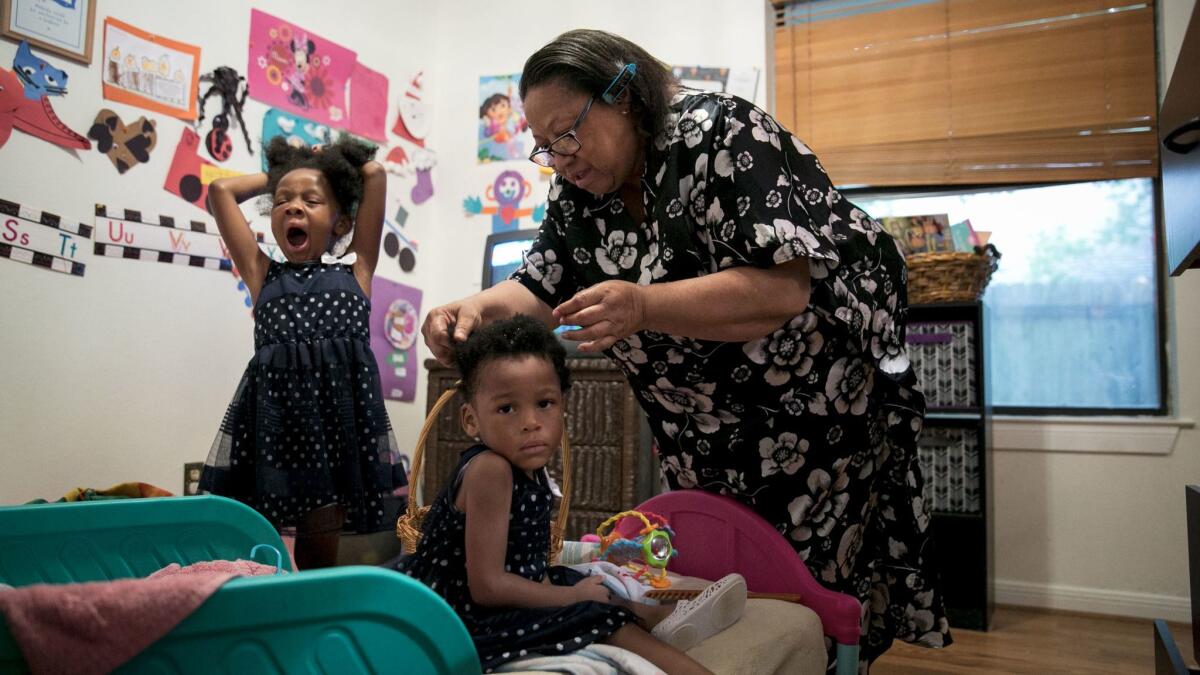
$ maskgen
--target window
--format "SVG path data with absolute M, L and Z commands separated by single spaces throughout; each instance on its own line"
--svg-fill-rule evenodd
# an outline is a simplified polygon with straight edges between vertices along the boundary
M 1158 262 L 1155 239 L 1155 191 L 1152 179 L 1138 179 L 922 193 L 853 192 L 849 198 L 874 217 L 948 213 L 951 224 L 969 218 L 974 229 L 992 231 L 991 241 L 1003 256 L 985 293 L 987 372 L 992 405 L 1001 413 L 1052 414 L 1163 414 L 1164 406 Z
M 779 122 L 806 142 L 838 185 L 889 186 L 1011 185 L 1108 180 L 1158 176 L 1155 3 L 1137 0 L 1036 0 L 777 0 L 773 50 L 776 111 Z

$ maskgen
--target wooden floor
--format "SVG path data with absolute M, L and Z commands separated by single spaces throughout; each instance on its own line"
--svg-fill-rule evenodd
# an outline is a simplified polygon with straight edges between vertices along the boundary
M 1150 620 L 1118 618 L 1011 607 L 997 607 L 993 615 L 992 629 L 987 632 L 952 630 L 954 644 L 942 650 L 927 649 L 898 643 L 876 662 L 871 669 L 872 675 L 981 674 L 985 673 L 1142 674 L 1154 674 L 1152 624 Z M 1190 625 L 1171 623 L 1171 628 L 1185 661 L 1193 665 Z

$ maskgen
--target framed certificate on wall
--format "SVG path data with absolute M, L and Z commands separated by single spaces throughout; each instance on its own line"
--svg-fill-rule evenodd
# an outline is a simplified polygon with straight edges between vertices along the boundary
M 0 0 L 0 35 L 17 41 L 24 40 L 29 42 L 31 46 L 86 64 L 91 65 L 96 0 Z

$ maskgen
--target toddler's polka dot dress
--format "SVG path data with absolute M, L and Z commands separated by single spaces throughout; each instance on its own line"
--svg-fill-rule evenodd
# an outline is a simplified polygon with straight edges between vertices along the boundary
M 579 602 L 563 607 L 533 608 L 491 608 L 473 604 L 468 587 L 465 563 L 465 515 L 453 505 L 464 467 L 477 455 L 488 450 L 487 446 L 477 445 L 464 451 L 452 480 L 436 498 L 422 524 L 422 535 L 417 552 L 402 559 L 396 569 L 420 580 L 448 601 L 463 621 L 474 641 L 484 673 L 504 663 L 534 655 L 551 655 L 571 652 L 606 638 L 634 619 L 631 612 L 615 605 L 592 601 Z M 554 585 L 573 585 L 585 577 L 567 567 L 549 566 L 547 560 L 553 504 L 552 494 L 544 472 L 537 472 L 532 479 L 514 466 L 505 569 L 509 572 L 537 582 L 548 576 Z
M 288 527 L 310 510 L 334 501 L 347 507 L 346 531 L 373 532 L 392 527 L 385 519 L 383 497 L 393 489 L 392 465 L 399 456 L 384 405 L 377 365 L 369 343 L 370 304 L 348 265 L 340 264 L 271 262 L 255 306 L 255 352 L 228 408 L 201 475 L 201 490 L 241 500 L 264 515 L 276 527 Z

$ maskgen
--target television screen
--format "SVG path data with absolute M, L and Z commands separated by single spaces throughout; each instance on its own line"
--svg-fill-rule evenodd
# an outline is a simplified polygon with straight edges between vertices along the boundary
M 487 254 L 489 258 L 487 265 L 488 278 L 485 288 L 493 286 L 506 279 L 521 266 L 524 260 L 524 256 L 533 243 L 533 239 L 520 239 L 503 242 L 499 242 L 489 248 Z
M 537 231 L 529 230 L 517 230 L 489 235 L 486 241 L 484 253 L 483 275 L 481 285 L 483 290 L 489 288 L 505 280 L 523 264 L 525 255 L 533 245 Z M 577 328 L 576 326 L 561 326 L 555 329 L 555 333 L 561 335 L 565 331 Z M 573 350 L 577 343 L 563 339 L 562 343 Z

